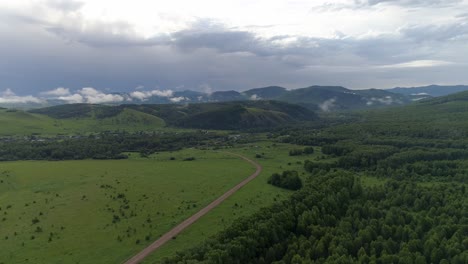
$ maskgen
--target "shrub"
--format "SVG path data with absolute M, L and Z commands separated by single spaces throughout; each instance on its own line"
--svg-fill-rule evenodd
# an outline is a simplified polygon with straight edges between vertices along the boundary
M 286 189 L 293 190 L 297 190 L 301 188 L 302 186 L 302 181 L 298 175 L 298 171 L 285 171 L 281 174 L 275 173 L 269 178 L 268 183 L 272 185 Z

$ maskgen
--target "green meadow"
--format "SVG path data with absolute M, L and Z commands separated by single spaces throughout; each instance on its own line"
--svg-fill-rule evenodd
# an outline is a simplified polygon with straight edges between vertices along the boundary
M 0 230 L 1 246 L 0 263 L 118 263 L 134 253 L 184 219 L 203 207 L 254 171 L 254 167 L 233 155 L 197 150 L 187 150 L 174 153 L 155 154 L 149 159 L 138 158 L 115 161 L 96 161 L 92 160 L 51 162 L 33 161 L 4 162 L 0 164 Z M 191 157 L 196 157 L 195 161 L 182 161 Z
M 264 169 L 260 176 L 150 257 L 148 263 L 156 262 L 179 251 L 190 247 L 217 233 L 239 217 L 251 214 L 258 209 L 288 196 L 291 192 L 266 184 L 267 178 L 274 172 L 290 169 L 302 171 L 302 161 L 313 156 L 287 156 L 292 145 L 260 142 L 228 149 L 214 150 L 185 149 L 181 151 L 156 153 L 147 158 L 140 158 L 139 154 L 132 152 L 129 160 L 107 161 L 86 160 L 78 161 L 21 161 L 0 163 L 0 238 L 2 250 L 0 263 L 119 263 L 135 254 L 174 226 L 200 209 L 255 171 L 254 167 L 241 159 L 226 152 L 240 153 L 263 164 Z M 184 160 L 195 156 L 193 161 Z

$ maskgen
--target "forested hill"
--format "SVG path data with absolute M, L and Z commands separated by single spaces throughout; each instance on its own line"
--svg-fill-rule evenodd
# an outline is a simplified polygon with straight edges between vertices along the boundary
M 468 90 L 468 86 L 466 85 L 442 86 L 444 85 L 430 85 L 428 86 L 416 87 L 402 88 L 400 87 L 389 89 L 387 91 L 406 95 L 410 96 L 413 95 L 417 95 L 434 97 L 443 96 Z
M 378 108 L 386 106 L 400 106 L 411 102 L 411 100 L 404 95 L 392 93 L 387 91 L 375 89 L 361 90 L 352 90 L 337 86 L 313 86 L 305 88 L 292 90 L 276 99 L 279 100 L 297 104 L 304 106 L 310 109 L 314 109 L 327 112 L 329 111 L 374 108 Z
M 265 101 L 246 101 L 181 105 L 175 104 L 162 105 L 158 104 L 108 106 L 83 104 L 62 105 L 39 109 L 31 110 L 31 113 L 46 115 L 53 118 L 60 119 L 69 119 L 92 118 L 96 119 L 111 118 L 119 115 L 125 110 L 133 110 L 136 114 L 149 115 L 161 119 L 168 125 L 177 127 L 211 129 L 238 129 L 261 128 L 273 127 L 300 122 L 313 121 L 318 119 L 315 113 L 303 107 L 297 105 L 276 101 Z M 117 125 L 115 129 L 119 129 Z
M 317 120 L 317 116 L 314 112 L 299 106 L 287 103 L 275 101 L 243 101 L 239 102 L 210 103 L 202 104 L 174 105 L 134 105 L 129 107 L 145 112 L 154 114 L 164 119 L 168 124 L 181 127 L 212 129 L 236 129 L 251 128 L 272 127 L 299 122 Z

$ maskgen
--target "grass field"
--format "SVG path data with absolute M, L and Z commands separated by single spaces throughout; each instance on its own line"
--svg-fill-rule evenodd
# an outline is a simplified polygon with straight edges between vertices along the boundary
M 1 248 L 0 263 L 119 263 L 136 253 L 172 227 L 203 207 L 252 173 L 255 169 L 243 160 L 223 152 L 228 151 L 241 154 L 256 160 L 263 165 L 264 169 L 260 176 L 151 256 L 146 263 L 158 263 L 162 258 L 172 255 L 177 251 L 189 248 L 220 231 L 238 218 L 252 213 L 263 207 L 289 196 L 291 192 L 266 184 L 267 179 L 272 173 L 293 169 L 303 173 L 302 162 L 306 159 L 312 159 L 319 154 L 289 157 L 288 153 L 290 149 L 299 147 L 265 141 L 222 150 L 204 150 L 188 149 L 176 152 L 164 152 L 151 155 L 147 160 L 132 152 L 130 160 L 108 161 L 96 161 L 92 160 L 51 162 L 25 161 L 0 163 L 0 244 Z M 195 161 L 183 161 L 190 157 L 195 157 Z
M 12 136 L 38 134 L 45 135 L 88 133 L 110 130 L 124 130 L 129 132 L 138 131 L 144 131 L 160 129 L 165 127 L 165 122 L 158 117 L 130 109 L 125 109 L 120 113 L 113 117 L 100 119 L 94 118 L 78 118 L 56 119 L 40 114 L 35 114 L 18 110 L 10 110 L 0 109 L 0 135 L 5 136 Z
M 240 181 L 255 170 L 252 166 L 239 158 L 226 154 L 197 150 L 186 150 L 174 153 L 157 154 L 149 159 L 138 158 L 120 161 L 91 161 L 38 162 L 34 161 L 6 162 L 0 163 L 0 263 L 118 263 L 202 207 Z M 195 161 L 183 161 L 183 158 L 195 156 Z

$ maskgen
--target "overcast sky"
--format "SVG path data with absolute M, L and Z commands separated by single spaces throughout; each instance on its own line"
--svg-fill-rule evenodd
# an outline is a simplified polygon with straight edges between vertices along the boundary
M 434 84 L 468 84 L 468 0 L 344 0 L 338 1 L 316 0 L 173 0 L 169 1 L 149 0 L 83 0 L 0 0 L 0 99 L 29 96 L 85 96 L 92 91 L 108 96 L 110 92 L 198 90 L 202 91 L 225 90 L 242 90 L 270 85 L 279 85 L 288 88 L 297 88 L 312 85 L 340 85 L 355 89 Z

